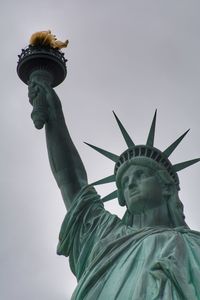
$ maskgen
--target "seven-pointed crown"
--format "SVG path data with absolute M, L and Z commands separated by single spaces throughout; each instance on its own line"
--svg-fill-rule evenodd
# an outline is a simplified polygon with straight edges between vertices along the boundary
M 132 163 L 140 158 L 144 158 L 149 160 L 158 164 L 160 168 L 166 170 L 168 174 L 179 191 L 179 180 L 177 172 L 191 165 L 200 161 L 200 158 L 195 159 L 172 165 L 168 158 L 189 131 L 189 129 L 174 142 L 162 152 L 158 149 L 154 147 L 154 142 L 156 119 L 157 110 L 154 115 L 152 123 L 149 132 L 146 144 L 144 145 L 135 145 L 124 127 L 114 112 L 114 115 L 128 148 L 119 156 L 95 146 L 87 143 L 86 144 L 103 155 L 115 162 L 114 174 L 93 183 L 93 185 L 97 185 L 106 183 L 115 182 L 117 179 L 119 171 L 125 164 Z M 113 199 L 117 197 L 117 190 L 108 195 L 102 199 L 105 202 Z

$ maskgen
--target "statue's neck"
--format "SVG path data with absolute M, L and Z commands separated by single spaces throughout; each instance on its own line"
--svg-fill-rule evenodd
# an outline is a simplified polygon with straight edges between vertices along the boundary
M 146 227 L 152 227 L 159 226 L 172 227 L 172 226 L 168 210 L 165 204 L 162 204 L 164 205 L 155 208 L 149 209 L 140 213 L 133 214 L 131 213 L 127 210 L 122 220 L 127 225 L 138 228 L 138 229 Z

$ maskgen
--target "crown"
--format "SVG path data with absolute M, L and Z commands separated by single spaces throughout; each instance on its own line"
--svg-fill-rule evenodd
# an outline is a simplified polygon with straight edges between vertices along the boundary
M 94 185 L 98 185 L 112 182 L 116 182 L 121 169 L 124 165 L 135 161 L 139 159 L 144 159 L 150 162 L 155 163 L 162 169 L 166 170 L 178 190 L 179 190 L 179 180 L 177 172 L 192 165 L 200 161 L 200 158 L 195 159 L 187 161 L 172 165 L 168 157 L 169 157 L 179 144 L 188 132 L 188 130 L 183 134 L 168 147 L 162 152 L 154 146 L 154 142 L 156 122 L 157 111 L 156 109 L 153 119 L 145 145 L 135 145 L 128 133 L 115 113 L 113 112 L 114 115 L 123 137 L 129 149 L 126 150 L 119 156 L 103 149 L 87 143 L 86 144 L 103 155 L 115 162 L 114 174 L 92 183 Z M 111 193 L 103 198 L 103 203 L 118 197 L 117 189 Z

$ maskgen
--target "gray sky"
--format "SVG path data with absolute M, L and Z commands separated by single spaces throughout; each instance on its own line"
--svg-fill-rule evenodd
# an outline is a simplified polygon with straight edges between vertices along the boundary
M 76 283 L 70 271 L 67 258 L 56 256 L 56 249 L 59 231 L 65 213 L 65 209 L 59 191 L 51 173 L 47 157 L 44 132 L 35 129 L 30 118 L 31 108 L 28 102 L 27 87 L 18 78 L 16 72 L 17 56 L 23 47 L 27 45 L 30 35 L 36 31 L 51 29 L 61 40 L 70 39 L 70 44 L 65 52 L 68 59 L 68 77 L 56 90 L 63 104 L 64 113 L 73 139 L 85 164 L 90 182 L 111 174 L 114 166 L 111 162 L 83 144 L 84 140 L 118 154 L 126 148 L 112 115 L 112 109 L 116 112 L 136 143 L 144 143 L 156 107 L 158 112 L 155 146 L 163 150 L 187 129 L 192 129 L 171 158 L 172 164 L 200 156 L 199 124 L 200 96 L 200 20 L 199 15 L 200 1 L 171 0 L 165 1 L 158 0 L 92 1 L 58 1 L 40 0 L 27 1 L 5 1 L 1 6 L 1 70 L 0 74 L 1 86 L 1 108 L 0 113 L 1 153 L 0 159 L 1 171 L 0 183 L 1 187 L 1 239 L 0 258 L 1 262 L 0 281 L 0 300 L 41 300 L 69 300 Z M 200 231 L 198 178 L 200 174 L 200 163 L 180 172 L 181 189 L 180 196 L 185 208 L 186 220 L 190 227 Z M 123 215 L 122 209 L 114 201 L 106 206 L 112 212 Z M 111 185 L 97 190 L 103 195 L 113 190 Z

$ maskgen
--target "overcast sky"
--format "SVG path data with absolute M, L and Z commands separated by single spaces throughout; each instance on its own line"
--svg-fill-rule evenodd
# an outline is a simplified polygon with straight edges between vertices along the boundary
M 50 29 L 62 40 L 69 39 L 70 45 L 65 51 L 65 55 L 68 60 L 68 74 L 66 79 L 56 90 L 63 104 L 63 108 L 71 135 L 85 164 L 90 182 L 111 174 L 113 170 L 113 163 L 86 146 L 83 140 L 118 154 L 127 149 L 112 114 L 112 109 L 116 112 L 137 145 L 145 142 L 154 111 L 158 108 L 157 128 L 155 140 L 155 146 L 163 150 L 190 127 L 190 132 L 171 157 L 172 164 L 200 156 L 199 122 L 200 102 L 200 1 L 170 0 L 166 1 L 152 0 L 126 0 L 122 1 L 112 0 L 59 1 L 41 0 L 12 2 L 8 0 L 1 4 L 1 70 L 0 74 L 1 90 L 0 131 L 1 135 L 0 177 L 1 193 L 1 210 L 0 223 L 1 239 L 0 258 L 1 262 L 0 275 L 0 300 L 69 300 L 77 281 L 72 275 L 66 258 L 55 255 L 60 226 L 65 214 L 65 208 L 59 191 L 50 170 L 47 155 L 44 132 L 35 129 L 30 118 L 31 108 L 28 102 L 27 87 L 16 75 L 17 56 L 28 43 L 29 38 L 33 32 Z M 185 208 L 186 221 L 191 228 L 200 230 L 199 176 L 200 172 L 200 163 L 180 172 L 181 189 L 180 196 Z M 115 200 L 105 207 L 120 216 L 124 213 Z M 112 191 L 113 187 L 109 185 L 98 190 L 103 196 Z

